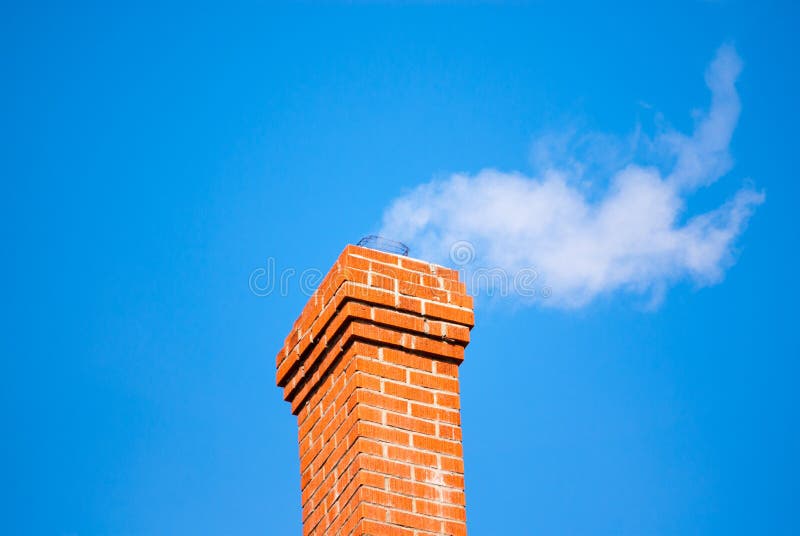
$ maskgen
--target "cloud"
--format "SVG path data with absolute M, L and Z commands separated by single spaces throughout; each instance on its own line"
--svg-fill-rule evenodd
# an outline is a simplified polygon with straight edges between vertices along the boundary
M 712 94 L 709 110 L 698 115 L 691 135 L 665 128 L 651 140 L 636 131 L 628 138 L 572 131 L 542 135 L 534 145 L 535 176 L 489 169 L 471 175 L 459 173 L 421 185 L 392 202 L 384 213 L 381 234 L 410 244 L 417 256 L 453 265 L 448 257 L 454 244 L 469 244 L 476 257 L 462 267 L 468 269 L 495 268 L 510 275 L 533 268 L 538 275 L 537 283 L 548 290 L 549 298 L 537 302 L 552 306 L 571 308 L 583 306 L 599 296 L 617 292 L 635 293 L 657 304 L 669 286 L 686 279 L 705 286 L 719 282 L 734 261 L 733 246 L 755 208 L 764 201 L 764 194 L 744 186 L 730 200 L 710 212 L 692 215 L 686 213 L 687 196 L 725 175 L 734 165 L 728 148 L 741 110 L 735 83 L 743 65 L 733 46 L 723 45 L 706 71 L 705 81 Z

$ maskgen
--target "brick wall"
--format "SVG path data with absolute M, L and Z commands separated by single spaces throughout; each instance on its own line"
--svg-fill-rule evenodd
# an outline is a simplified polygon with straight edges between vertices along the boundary
M 299 316 L 277 357 L 277 381 L 298 420 L 303 530 L 304 535 L 397 535 L 466 534 L 463 465 L 460 421 L 458 371 L 473 323 L 472 302 L 454 270 L 358 246 L 347 246 Z

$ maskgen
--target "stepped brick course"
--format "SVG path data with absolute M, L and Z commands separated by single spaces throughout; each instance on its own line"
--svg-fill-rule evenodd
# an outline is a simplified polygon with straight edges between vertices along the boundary
M 418 536 L 466 534 L 463 455 L 461 438 L 458 371 L 473 323 L 472 300 L 454 270 L 413 259 L 357 246 L 347 246 L 297 319 L 277 357 L 277 383 L 298 419 L 303 535 L 385 535 Z

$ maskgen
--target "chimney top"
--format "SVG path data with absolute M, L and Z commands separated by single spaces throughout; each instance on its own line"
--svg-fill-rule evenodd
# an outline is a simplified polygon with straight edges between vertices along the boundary
M 409 252 L 408 246 L 401 242 L 393 240 L 377 235 L 368 235 L 359 240 L 357 245 L 368 248 L 395 254 L 403 256 L 407 256 Z

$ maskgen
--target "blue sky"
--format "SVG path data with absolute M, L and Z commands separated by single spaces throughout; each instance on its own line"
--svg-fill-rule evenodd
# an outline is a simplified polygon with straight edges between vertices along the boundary
M 602 156 L 638 131 L 647 142 L 668 131 L 690 135 L 712 105 L 704 74 L 722 45 L 732 46 L 744 66 L 734 85 L 741 107 L 730 143 L 723 144 L 733 163 L 717 178 L 683 191 L 671 230 L 722 206 L 744 188 L 766 196 L 728 243 L 716 277 L 702 278 L 678 261 L 670 272 L 651 271 L 663 258 L 636 265 L 642 279 L 612 278 L 576 300 L 557 300 L 588 288 L 584 274 L 554 282 L 552 302 L 478 297 L 473 341 L 461 370 L 468 513 L 470 534 L 798 534 L 797 337 L 797 183 L 794 163 L 798 141 L 798 9 L 788 3 L 726 1 L 604 5 L 545 2 L 510 6 L 348 6 L 274 8 L 259 4 L 6 5 L 0 18 L 3 190 L 5 328 L 3 332 L 3 532 L 18 534 L 297 534 L 300 526 L 296 423 L 274 382 L 274 356 L 306 298 L 296 278 L 285 292 L 256 297 L 247 284 L 250 274 L 273 258 L 277 270 L 327 269 L 346 243 L 390 226 L 393 204 L 408 198 L 423 207 L 418 188 L 461 174 L 473 180 L 484 170 L 533 182 L 542 178 L 541 142 L 571 133 L 556 165 L 586 164 L 567 183 L 596 208 L 614 187 L 612 168 L 636 162 L 668 176 L 676 157 L 643 142 L 610 163 Z M 494 243 L 528 253 L 520 262 L 556 266 L 529 240 L 507 240 L 503 226 L 496 233 L 466 236 L 490 264 L 508 260 L 488 253 Z M 409 235 L 413 254 L 447 256 L 447 243 Z M 599 140 L 599 151 L 585 151 L 584 139 Z

